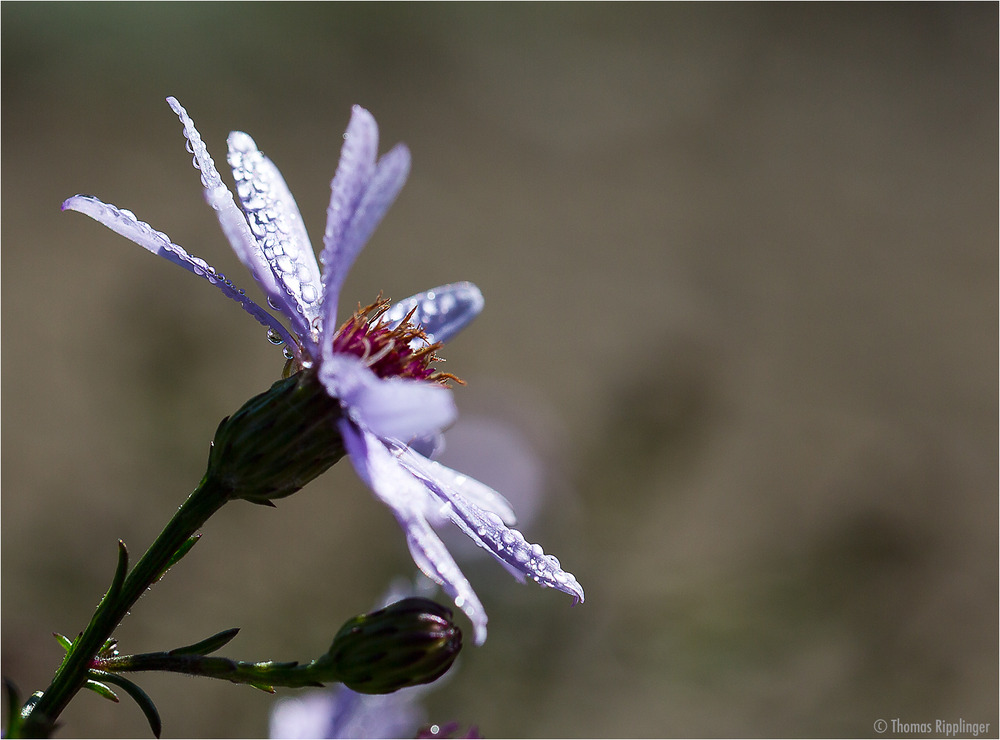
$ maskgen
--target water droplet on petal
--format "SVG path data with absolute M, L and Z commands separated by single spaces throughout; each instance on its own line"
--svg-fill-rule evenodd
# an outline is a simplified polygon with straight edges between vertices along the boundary
M 301 297 L 303 301 L 310 304 L 315 302 L 318 297 L 318 293 L 314 285 L 306 283 L 301 286 Z
M 280 335 L 273 329 L 269 328 L 267 331 L 267 338 L 269 342 L 276 345 L 280 345 L 284 343 L 284 341 Z

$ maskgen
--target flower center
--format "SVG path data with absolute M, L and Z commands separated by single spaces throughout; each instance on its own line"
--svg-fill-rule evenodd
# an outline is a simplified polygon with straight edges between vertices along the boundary
M 390 306 L 390 301 L 382 299 L 381 293 L 375 302 L 363 308 L 359 305 L 358 310 L 336 332 L 332 341 L 333 352 L 357 355 L 379 378 L 400 377 L 446 384 L 450 381 L 463 382 L 452 374 L 437 371 L 432 364 L 443 360 L 435 354 L 441 343 L 430 343 L 421 328 L 410 321 L 415 310 L 411 310 L 394 328 L 381 319 Z

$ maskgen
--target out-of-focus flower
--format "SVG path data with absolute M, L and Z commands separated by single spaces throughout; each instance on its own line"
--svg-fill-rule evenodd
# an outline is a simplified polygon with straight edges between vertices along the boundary
M 426 712 L 419 700 L 429 687 L 425 685 L 402 689 L 390 694 L 361 694 L 341 686 L 332 691 L 314 691 L 279 700 L 273 708 L 269 722 L 269 737 L 279 739 L 314 738 L 395 738 L 414 737 L 426 721 Z
M 390 507 L 403 528 L 413 559 L 422 571 L 442 586 L 473 622 L 477 645 L 485 640 L 487 618 L 480 601 L 432 526 L 451 521 L 516 575 L 565 592 L 583 602 L 583 588 L 555 559 L 509 526 L 516 520 L 508 502 L 493 489 L 421 455 L 457 416 L 446 375 L 434 369 L 435 351 L 480 313 L 483 297 L 472 283 L 455 283 L 424 292 L 391 306 L 380 299 L 336 327 L 339 294 L 350 267 L 405 182 L 410 167 L 410 152 L 401 143 L 378 159 L 378 128 L 370 112 L 354 106 L 332 187 L 323 249 L 318 263 L 294 200 L 277 168 L 245 133 L 233 132 L 227 141 L 240 207 L 221 178 L 193 121 L 173 97 L 167 100 L 180 119 L 206 194 L 234 251 L 266 295 L 268 304 L 289 322 L 290 330 L 213 268 L 128 212 L 84 194 L 67 199 L 62 208 L 82 212 L 136 243 L 207 280 L 268 328 L 272 341 L 286 344 L 287 370 L 314 374 L 342 409 L 335 422 L 355 470 L 379 499 Z
M 269 738 L 389 738 L 420 737 L 422 731 L 435 727 L 449 727 L 453 725 L 429 725 L 423 699 L 427 693 L 448 681 L 453 674 L 449 673 L 430 683 L 403 688 L 389 694 L 360 693 L 343 684 L 332 689 L 307 692 L 298 696 L 282 699 L 275 703 L 269 719 Z M 423 601 L 437 588 L 425 578 L 418 576 L 416 580 L 395 579 L 379 604 L 381 610 L 398 603 Z

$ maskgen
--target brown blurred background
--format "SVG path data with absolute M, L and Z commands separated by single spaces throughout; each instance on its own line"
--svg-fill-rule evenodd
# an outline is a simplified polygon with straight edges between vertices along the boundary
M 206 205 L 166 94 L 185 104 L 221 166 L 230 129 L 246 130 L 283 171 L 317 245 L 349 105 L 365 104 L 381 123 L 383 150 L 402 139 L 414 153 L 410 182 L 350 274 L 342 305 L 468 278 L 486 294 L 485 314 L 447 349 L 448 368 L 469 382 L 456 396 L 462 413 L 515 427 L 545 465 L 544 496 L 525 534 L 559 556 L 586 588 L 587 603 L 517 583 L 491 561 L 465 565 L 491 617 L 488 643 L 465 651 L 455 679 L 428 698 L 432 719 L 478 725 L 484 736 L 874 736 L 875 719 L 998 723 L 997 147 L 997 5 L 971 5 L 41 4 L 4 3 L 2 10 L 3 463 L 3 672 L 26 693 L 45 687 L 62 654 L 50 633 L 82 630 L 111 577 L 119 536 L 138 557 L 200 477 L 217 421 L 276 379 L 283 361 L 257 324 L 205 285 L 78 214 L 59 214 L 63 198 L 84 191 L 131 210 L 246 287 L 251 287 Z M 235 503 L 210 521 L 195 551 L 140 602 L 117 635 L 128 652 L 168 649 L 235 625 L 244 628 L 225 654 L 247 659 L 309 659 L 321 653 L 342 621 L 375 603 L 392 577 L 413 572 L 400 529 L 343 463 L 274 510 Z M 159 704 L 167 737 L 263 736 L 272 698 L 243 686 L 153 675 L 140 682 Z M 147 736 L 139 710 L 82 693 L 65 714 L 63 736 Z M 490 447 L 460 461 L 473 473 L 495 460 Z

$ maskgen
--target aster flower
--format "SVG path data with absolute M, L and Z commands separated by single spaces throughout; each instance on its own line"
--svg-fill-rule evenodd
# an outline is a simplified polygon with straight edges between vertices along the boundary
M 189 115 L 174 98 L 166 99 L 180 120 L 209 204 L 215 209 L 224 234 L 267 298 L 267 304 L 287 321 L 288 327 L 204 261 L 192 255 L 129 212 L 83 194 L 65 200 L 62 209 L 83 212 L 126 238 L 207 280 L 267 328 L 272 342 L 284 344 L 289 371 L 313 373 L 343 410 L 336 422 L 348 455 L 359 476 L 392 511 L 404 530 L 411 554 L 418 567 L 445 590 L 472 621 L 477 645 L 485 640 L 487 618 L 480 601 L 433 528 L 450 520 L 521 580 L 529 579 L 572 595 L 576 603 L 584 600 L 582 587 L 555 559 L 510 527 L 516 521 L 509 503 L 496 491 L 424 456 L 444 429 L 457 417 L 448 382 L 454 377 L 435 370 L 436 350 L 468 324 L 483 308 L 482 294 L 472 283 L 456 283 L 435 288 L 392 305 L 380 298 L 337 325 L 339 294 L 350 267 L 404 184 L 411 163 L 408 149 L 400 143 L 378 159 L 378 127 L 371 113 L 354 106 L 335 175 L 319 263 L 315 256 L 295 201 L 276 167 L 244 132 L 232 132 L 227 142 L 239 205 L 222 179 Z

